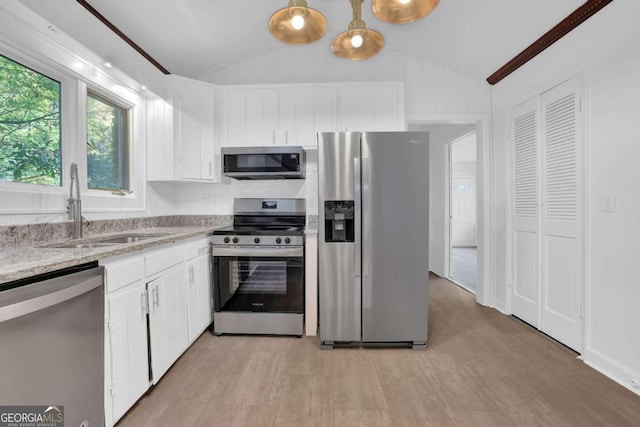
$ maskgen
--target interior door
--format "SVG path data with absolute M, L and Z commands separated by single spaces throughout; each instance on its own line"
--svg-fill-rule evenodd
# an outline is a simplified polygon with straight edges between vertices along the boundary
M 581 79 L 574 78 L 541 95 L 542 129 L 543 142 L 542 147 L 543 166 L 542 171 L 543 180 L 542 191 L 542 223 L 541 330 L 577 351 L 581 351 L 582 343 L 582 328 L 581 309 L 583 288 L 582 235 L 582 202 L 581 197 L 582 179 L 581 144 L 582 138 L 580 89 Z
M 514 267 L 512 301 L 512 312 L 516 316 L 536 327 L 540 325 L 539 318 L 539 232 L 540 228 L 538 211 L 539 199 L 538 177 L 539 159 L 538 153 L 539 149 L 538 138 L 539 134 L 538 105 L 538 99 L 535 98 L 515 108 L 512 113 L 514 206 L 513 213 L 513 241 Z
M 476 214 L 476 180 L 473 176 L 468 178 L 452 178 L 451 205 L 452 227 L 451 240 L 452 247 L 473 247 L 477 245 L 476 238 L 477 225 Z

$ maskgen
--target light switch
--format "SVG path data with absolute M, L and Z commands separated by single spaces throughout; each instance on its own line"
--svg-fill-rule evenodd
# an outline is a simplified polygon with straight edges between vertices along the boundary
M 616 193 L 605 193 L 602 200 L 602 212 L 616 212 Z

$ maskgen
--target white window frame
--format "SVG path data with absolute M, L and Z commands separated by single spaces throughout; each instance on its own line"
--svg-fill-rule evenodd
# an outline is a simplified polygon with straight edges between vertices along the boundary
M 101 214 L 100 218 L 110 217 L 137 216 L 146 211 L 145 188 L 145 135 L 144 131 L 145 99 L 136 92 L 126 87 L 117 80 L 91 65 L 78 55 L 55 45 L 49 45 L 44 47 L 33 42 L 19 48 L 6 40 L 0 32 L 0 54 L 49 77 L 61 82 L 62 186 L 53 186 L 7 182 L 0 182 L 0 197 L 11 202 L 0 205 L 0 223 L 58 221 L 66 215 L 66 201 L 69 191 L 71 163 L 78 163 L 80 186 L 83 203 L 83 214 Z M 129 169 L 130 191 L 122 194 L 101 190 L 89 190 L 87 184 L 86 113 L 87 92 L 88 88 L 106 98 L 129 109 Z M 26 218 L 17 221 L 16 217 Z M 21 35 L 15 34 L 16 40 Z

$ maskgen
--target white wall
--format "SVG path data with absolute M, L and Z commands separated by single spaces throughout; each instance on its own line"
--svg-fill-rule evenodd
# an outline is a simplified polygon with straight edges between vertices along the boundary
M 333 56 L 325 44 L 317 43 L 303 46 L 286 46 L 222 69 L 213 71 L 195 78 L 220 85 L 243 84 L 263 84 L 325 82 L 403 81 L 405 85 L 405 114 L 435 114 L 486 113 L 490 111 L 490 87 L 484 80 L 387 48 L 372 58 L 361 61 L 349 61 Z
M 233 214 L 233 199 L 237 197 L 273 197 L 302 198 L 307 200 L 306 205 L 307 215 L 317 215 L 318 211 L 317 202 L 318 198 L 317 175 L 317 150 L 307 150 L 306 171 L 306 180 L 288 180 L 242 181 L 230 179 L 228 184 L 176 184 L 172 186 L 176 194 L 176 213 L 181 214 L 210 214 L 229 215 Z
M 512 272 L 509 224 L 511 184 L 508 111 L 516 105 L 578 73 L 585 74 L 588 169 L 587 218 L 588 240 L 586 298 L 586 336 L 585 361 L 630 388 L 632 378 L 640 379 L 640 342 L 637 338 L 640 321 L 640 291 L 637 259 L 640 252 L 640 169 L 638 165 L 640 158 L 640 50 L 638 44 L 640 29 L 637 19 L 640 15 L 640 3 L 636 0 L 619 0 L 609 5 L 532 61 L 493 88 L 493 108 L 496 217 L 496 258 L 499 267 L 496 278 L 496 302 L 508 311 Z M 617 213 L 602 212 L 601 205 L 605 193 L 615 193 L 617 197 Z

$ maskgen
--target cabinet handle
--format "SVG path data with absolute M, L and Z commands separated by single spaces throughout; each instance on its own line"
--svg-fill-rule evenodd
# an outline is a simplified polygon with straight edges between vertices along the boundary
M 142 314 L 144 315 L 148 314 L 148 308 L 147 303 L 148 301 L 147 296 L 145 291 L 144 290 L 141 294 L 141 302 Z
M 285 145 L 288 145 L 288 130 L 285 130 Z
M 194 270 L 193 266 L 190 266 L 189 269 L 189 283 L 193 285 L 194 281 Z
M 276 143 L 276 135 L 275 137 L 276 132 L 274 129 L 272 132 L 272 145 L 275 145 Z
M 158 286 L 155 286 L 152 290 L 152 294 L 153 302 L 154 306 L 159 307 L 159 302 L 160 304 L 159 297 L 159 290 Z
M 210 160 L 209 165 L 209 176 L 212 176 L 213 174 L 212 166 L 212 162 Z

